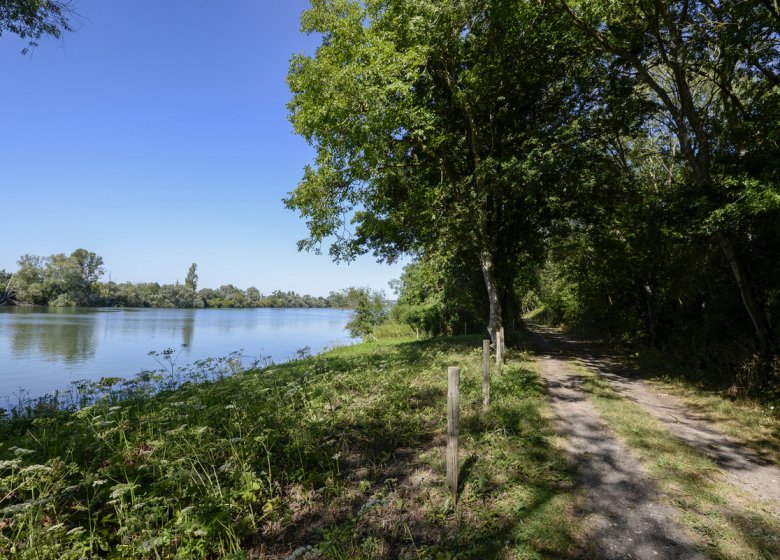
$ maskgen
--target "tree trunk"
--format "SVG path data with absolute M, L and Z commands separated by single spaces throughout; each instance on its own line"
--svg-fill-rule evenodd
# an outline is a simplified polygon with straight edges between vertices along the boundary
M 768 321 L 757 299 L 739 259 L 737 257 L 732 243 L 724 234 L 719 232 L 717 238 L 721 248 L 728 261 L 737 284 L 745 308 L 749 315 L 754 327 L 762 351 L 766 357 L 771 356 L 773 352 L 773 342 Z
M 480 256 L 480 262 L 489 302 L 489 314 L 488 331 L 491 339 L 495 344 L 497 330 L 502 326 L 501 301 L 497 284 L 492 256 L 487 250 L 483 250 Z

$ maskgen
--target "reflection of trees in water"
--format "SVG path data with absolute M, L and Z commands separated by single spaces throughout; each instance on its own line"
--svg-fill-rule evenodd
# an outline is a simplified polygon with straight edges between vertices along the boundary
M 181 344 L 189 348 L 193 344 L 195 328 L 195 322 L 197 310 L 193 309 L 124 309 L 108 315 L 105 321 L 111 321 L 108 330 L 111 334 L 115 332 L 120 333 L 126 338 L 136 338 L 140 332 L 150 339 L 160 340 L 161 347 L 153 347 L 148 350 L 161 351 L 166 346 L 171 346 L 177 349 Z
M 181 319 L 182 344 L 189 348 L 191 347 L 194 333 L 195 317 L 195 310 L 191 309 L 187 310 L 184 310 L 184 314 Z
M 79 363 L 94 357 L 96 351 L 95 322 L 92 317 L 54 317 L 50 319 L 38 321 L 11 321 L 9 324 L 11 332 L 11 350 L 18 357 L 23 357 L 36 350 L 45 358 L 61 359 L 69 363 Z

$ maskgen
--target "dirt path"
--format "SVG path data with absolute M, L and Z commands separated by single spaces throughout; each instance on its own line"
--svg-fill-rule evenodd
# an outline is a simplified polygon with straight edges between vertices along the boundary
M 595 558 L 648 560 L 701 559 L 706 558 L 695 549 L 691 540 L 677 522 L 675 509 L 659 502 L 653 483 L 645 476 L 637 459 L 614 437 L 580 387 L 582 379 L 565 360 L 556 356 L 552 346 L 541 335 L 535 335 L 535 341 L 541 352 L 540 367 L 557 421 L 558 432 L 566 438 L 568 450 L 578 467 L 579 482 L 587 491 L 584 508 L 591 524 L 594 540 L 591 552 Z
M 761 459 L 705 421 L 699 418 L 672 396 L 655 390 L 645 381 L 613 359 L 591 346 L 570 340 L 558 333 L 549 330 L 543 335 L 554 342 L 554 347 L 561 350 L 563 356 L 578 360 L 601 375 L 617 392 L 635 402 L 656 418 L 671 432 L 691 446 L 705 454 L 722 469 L 726 482 L 750 492 L 767 503 L 776 516 L 780 516 L 780 468 Z

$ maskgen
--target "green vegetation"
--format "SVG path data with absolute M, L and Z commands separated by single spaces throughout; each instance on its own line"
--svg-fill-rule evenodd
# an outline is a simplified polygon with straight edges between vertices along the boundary
M 361 287 L 350 287 L 330 294 L 326 297 L 317 297 L 278 290 L 264 296 L 254 287 L 242 290 L 230 284 L 221 286 L 217 289 L 197 289 L 198 279 L 196 262 L 189 267 L 184 284 L 132 283 L 100 282 L 104 273 L 102 257 L 84 249 L 78 249 L 69 255 L 57 254 L 46 257 L 24 255 L 18 260 L 19 269 L 12 274 L 0 269 L 0 304 L 25 304 L 61 307 L 102 306 L 180 308 L 250 308 L 259 307 L 282 308 L 332 308 L 355 309 L 365 300 L 382 303 L 385 294 Z
M 390 262 L 406 252 L 417 259 L 405 274 L 396 320 L 429 333 L 461 332 L 460 325 L 473 322 L 492 333 L 503 324 L 511 337 L 514 318 L 534 305 L 544 305 L 550 321 L 609 340 L 672 352 L 740 391 L 766 395 L 777 389 L 780 303 L 780 19 L 776 2 L 556 0 L 542 3 L 524 0 L 330 0 L 314 2 L 301 19 L 304 31 L 323 37 L 316 54 L 293 56 L 288 77 L 292 95 L 289 107 L 292 124 L 317 152 L 286 204 L 305 218 L 310 232 L 299 248 L 319 251 L 323 242 L 337 261 L 370 252 Z
M 322 298 L 225 286 L 198 290 L 194 263 L 182 285 L 100 283 L 103 259 L 85 250 L 43 258 L 24 255 L 14 276 L 2 272 L 3 301 L 58 305 L 113 305 L 175 307 L 322 306 L 355 307 L 352 333 L 369 338 L 390 334 L 438 335 L 506 328 L 510 339 L 521 331 L 520 312 L 634 348 L 648 346 L 703 372 L 707 385 L 777 399 L 780 379 L 780 17 L 777 2 L 709 2 L 693 0 L 316 0 L 302 16 L 303 31 L 322 37 L 317 53 L 293 55 L 288 76 L 292 127 L 314 147 L 314 159 L 284 203 L 305 218 L 309 232 L 298 248 L 320 251 L 324 242 L 334 260 L 348 260 L 369 252 L 390 263 L 406 253 L 416 257 L 396 285 L 399 301 L 386 322 L 382 296 L 357 288 Z M 64 403 L 58 395 L 8 412 L 0 425 L 0 553 L 22 558 L 144 558 L 260 555 L 281 558 L 567 558 L 580 553 L 574 479 L 554 442 L 538 377 L 519 355 L 493 380 L 491 409 L 481 412 L 479 339 L 458 338 L 379 340 L 270 368 L 241 372 L 232 360 L 199 364 L 190 372 L 177 372 L 169 354 L 170 377 L 147 373 L 132 381 L 84 385 Z M 610 427 L 636 452 L 705 551 L 717 558 L 767 558 L 780 556 L 775 518 L 721 481 L 715 465 L 594 374 L 583 385 Z M 444 373 L 450 364 L 463 367 L 461 499 L 452 504 L 443 483 Z M 776 459 L 776 423 L 748 406 L 696 394 L 678 386 L 711 419 Z M 0 29 L 36 38 L 68 26 L 63 18 L 47 29 L 45 5 L 27 27 L 8 28 L 7 17 L 20 18 L 0 3 Z
M 584 388 L 607 423 L 643 460 L 646 467 L 667 500 L 681 511 L 681 519 L 695 537 L 698 544 L 710 557 L 734 560 L 772 558 L 780 556 L 780 543 L 777 539 L 777 519 L 770 513 L 771 509 L 752 496 L 744 495 L 736 488 L 720 481 L 717 466 L 705 456 L 673 435 L 639 405 L 617 394 L 606 381 L 585 368 L 580 369 L 585 377 Z
M 397 302 L 390 312 L 392 319 L 415 330 L 430 335 L 449 335 L 481 331 L 487 319 L 478 302 L 482 299 L 478 296 L 481 279 L 468 274 L 468 269 L 452 259 L 441 258 L 435 259 L 433 257 L 406 265 L 400 279 L 391 283 L 398 296 Z
M 0 36 L 7 32 L 13 33 L 24 39 L 28 40 L 28 46 L 22 50 L 22 54 L 26 54 L 30 48 L 36 47 L 41 37 L 48 36 L 56 38 L 61 37 L 63 32 L 72 30 L 70 18 L 74 16 L 70 1 L 46 0 L 1 0 L 0 5 Z
M 702 383 L 702 378 L 705 382 L 709 378 L 700 371 L 692 372 L 683 371 L 675 367 L 669 367 L 668 360 L 659 363 L 658 356 L 651 360 L 644 358 L 640 360 L 644 371 L 652 371 L 656 373 L 650 380 L 657 389 L 674 395 L 699 417 L 703 418 L 726 434 L 750 448 L 753 453 L 772 463 L 780 465 L 780 402 L 775 401 L 771 404 L 741 397 L 733 392 L 717 390 Z
M 231 359 L 201 363 L 188 372 L 177 371 L 163 353 L 159 358 L 172 369 L 165 376 L 145 374 L 131 381 L 110 380 L 80 387 L 83 409 L 62 410 L 62 398 L 44 399 L 25 409 L 9 412 L 0 425 L 0 556 L 34 560 L 105 556 L 111 558 L 201 558 L 213 555 L 238 558 L 251 551 L 269 558 L 305 557 L 306 545 L 321 551 L 317 558 L 502 558 L 563 558 L 574 555 L 577 525 L 571 518 L 576 503 L 571 473 L 553 442 L 540 380 L 520 355 L 494 381 L 490 412 L 481 412 L 481 348 L 475 337 L 421 341 L 391 340 L 337 349 L 322 355 L 264 369 L 230 373 L 238 367 Z M 462 496 L 454 506 L 444 483 L 444 434 L 446 423 L 446 366 L 462 366 Z M 182 378 L 173 390 L 171 372 Z
M 383 298 L 383 294 L 377 293 L 370 294 L 369 290 L 360 294 L 355 305 L 355 315 L 345 327 L 353 337 L 365 337 L 371 335 L 374 329 L 385 320 L 387 313 L 386 305 Z

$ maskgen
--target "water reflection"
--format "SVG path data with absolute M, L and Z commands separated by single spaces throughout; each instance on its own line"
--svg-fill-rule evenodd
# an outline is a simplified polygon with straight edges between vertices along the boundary
M 195 327 L 195 310 L 187 309 L 188 310 L 183 310 L 184 312 L 181 318 L 182 346 L 188 347 L 192 347 Z
M 291 358 L 300 347 L 308 346 L 316 353 L 326 347 L 351 342 L 343 327 L 350 318 L 350 312 L 341 310 L 315 309 L 240 309 L 230 310 L 124 309 L 104 308 L 94 309 L 0 308 L 0 398 L 22 387 L 37 394 L 63 387 L 75 379 L 98 379 L 105 376 L 132 376 L 140 371 L 160 367 L 147 353 L 171 348 L 178 351 L 185 344 L 177 363 L 182 365 L 210 357 L 221 357 L 240 350 L 248 360 L 269 356 L 277 363 Z
M 80 313 L 51 313 L 30 311 L 21 311 L 21 318 L 3 326 L 11 330 L 10 336 L 11 350 L 16 357 L 25 357 L 36 351 L 40 357 L 49 361 L 63 361 L 67 363 L 80 363 L 95 356 L 97 344 L 94 316 Z

